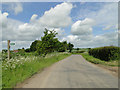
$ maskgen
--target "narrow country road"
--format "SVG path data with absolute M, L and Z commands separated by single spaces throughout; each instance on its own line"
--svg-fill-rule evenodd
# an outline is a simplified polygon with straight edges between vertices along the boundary
M 37 74 L 33 76 L 29 79 L 25 81 L 25 82 L 18 86 L 16 87 L 23 88 L 118 88 L 118 81 L 117 77 L 114 76 L 102 68 L 98 67 L 95 65 L 88 62 L 80 55 L 72 55 L 68 57 L 67 58 L 56 63 L 51 66 L 40 73 Z

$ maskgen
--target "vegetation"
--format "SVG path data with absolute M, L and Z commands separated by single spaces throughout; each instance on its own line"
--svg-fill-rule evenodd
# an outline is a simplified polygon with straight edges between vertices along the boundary
M 52 31 L 45 29 L 44 34 L 44 36 L 40 38 L 42 39 L 40 40 L 36 40 L 31 44 L 30 48 L 30 52 L 36 52 L 37 55 L 40 55 L 45 57 L 48 53 L 51 53 L 56 51 L 59 52 L 65 52 L 68 48 L 69 52 L 71 52 L 74 46 L 73 44 L 69 43 L 67 45 L 67 41 L 60 42 L 58 39 L 59 38 L 55 38 L 58 33 L 56 33 L 53 29 Z M 29 52 L 29 49 L 25 50 L 28 52 Z
M 33 55 L 31 52 L 31 55 L 27 56 L 27 57 L 19 55 L 19 56 L 12 58 L 8 61 L 9 60 L 6 60 L 2 61 L 2 87 L 5 88 L 10 88 L 15 86 L 17 84 L 15 83 L 21 82 L 27 78 L 28 78 L 37 72 L 42 70 L 43 68 L 47 67 L 56 62 L 63 59 L 68 56 L 72 54 L 66 53 L 55 53 L 47 54 L 45 58 L 38 56 L 34 56 L 34 52 Z
M 35 40 L 30 46 L 30 48 L 26 49 L 23 48 L 21 49 L 10 51 L 11 52 L 10 57 L 11 57 L 9 61 L 7 58 L 7 50 L 2 50 L 2 54 L 0 54 L 1 55 L 2 55 L 2 87 L 5 88 L 9 88 L 13 87 L 19 82 L 21 82 L 27 78 L 28 78 L 39 71 L 40 71 L 44 68 L 47 67 L 56 62 L 63 59 L 71 54 L 65 51 L 69 50 L 69 52 L 71 52 L 74 46 L 70 43 L 67 44 L 67 41 L 60 42 L 56 37 L 57 33 L 54 30 L 52 31 L 45 29 L 43 38 L 42 36 L 41 39 L 42 40 Z M 63 53 L 60 53 L 61 52 Z
M 88 52 L 89 49 L 87 48 L 75 48 L 72 50 L 72 54 L 76 54 Z
M 74 45 L 70 43 L 68 43 L 68 49 L 71 54 L 72 48 L 73 50 Z
M 88 61 L 95 64 L 99 64 L 111 66 L 118 66 L 118 60 L 114 60 L 113 62 L 113 60 L 105 61 L 99 59 L 89 55 L 88 53 L 81 53 L 82 56 Z
M 37 50 L 37 47 L 36 46 L 38 42 L 41 42 L 39 40 L 35 40 L 34 43 L 33 41 L 30 47 L 30 49 L 26 49 L 26 52 L 31 52 L 29 51 L 33 52 Z
M 114 60 L 118 60 L 120 57 L 119 53 L 120 55 L 120 47 L 111 46 L 107 46 L 105 47 L 101 47 L 97 48 L 89 49 L 89 55 L 90 55 L 96 58 L 106 61 Z

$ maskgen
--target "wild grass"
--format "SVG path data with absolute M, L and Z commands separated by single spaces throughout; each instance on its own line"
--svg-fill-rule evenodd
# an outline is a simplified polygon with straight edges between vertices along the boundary
M 81 53 L 82 56 L 88 61 L 95 64 L 100 64 L 110 66 L 120 66 L 118 64 L 118 60 L 113 60 L 115 61 L 112 60 L 108 61 L 104 61 L 89 55 L 88 53 Z
M 53 53 L 55 54 L 50 54 L 45 57 L 45 58 L 38 56 L 34 56 L 30 55 L 32 56 L 22 57 L 22 56 L 18 58 L 10 59 L 8 62 L 7 60 L 3 61 L 2 70 L 2 87 L 5 88 L 10 88 L 14 87 L 17 83 L 21 82 L 30 77 L 34 74 L 38 72 L 38 71 L 42 71 L 44 68 L 49 66 L 54 63 L 67 57 L 71 54 L 67 53 L 56 53 L 58 54 Z

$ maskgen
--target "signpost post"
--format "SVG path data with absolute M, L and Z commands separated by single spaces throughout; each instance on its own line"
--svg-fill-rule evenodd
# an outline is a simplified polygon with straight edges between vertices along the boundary
M 8 60 L 10 60 L 10 45 L 15 45 L 15 43 L 10 43 L 10 40 L 8 40 Z
M 8 60 L 10 60 L 10 40 L 8 40 Z

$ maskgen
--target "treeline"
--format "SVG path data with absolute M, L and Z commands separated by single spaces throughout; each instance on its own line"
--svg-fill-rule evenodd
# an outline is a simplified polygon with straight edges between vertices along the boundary
M 44 57 L 47 53 L 56 52 L 54 51 L 62 52 L 66 52 L 64 51 L 69 50 L 69 52 L 71 52 L 74 46 L 73 44 L 69 43 L 67 43 L 67 41 L 60 42 L 58 39 L 57 37 L 56 39 L 56 35 L 59 34 L 55 32 L 57 31 L 52 30 L 52 31 L 45 29 L 44 34 L 44 36 L 40 38 L 42 39 L 40 40 L 36 40 L 33 42 L 32 43 L 30 46 L 31 47 L 25 50 L 27 52 L 34 52 L 38 55 L 43 55 Z
M 120 54 L 119 56 L 120 52 L 120 47 L 112 46 L 104 46 L 106 47 L 101 47 L 97 48 L 89 49 L 89 55 L 91 55 L 95 57 L 95 58 L 99 58 L 99 59 L 107 61 L 112 60 L 119 60 L 120 58 Z

